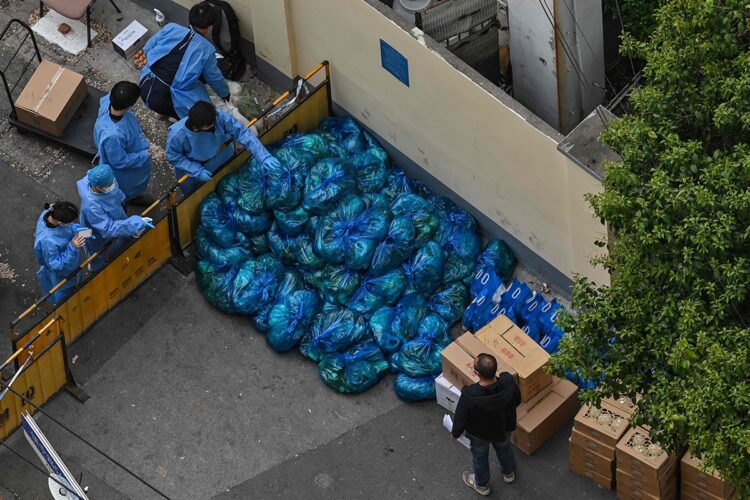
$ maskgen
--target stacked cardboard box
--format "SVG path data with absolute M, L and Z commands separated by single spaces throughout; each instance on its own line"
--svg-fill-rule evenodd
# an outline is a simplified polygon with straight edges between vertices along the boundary
M 492 354 L 498 362 L 498 372 L 509 372 L 518 382 L 523 403 L 519 407 L 517 413 L 518 424 L 512 440 L 522 450 L 530 454 L 536 450 L 572 418 L 578 408 L 577 387 L 568 381 L 552 377 L 543 370 L 549 358 L 546 352 L 505 316 L 500 316 L 475 335 L 467 332 L 442 351 L 443 375 L 446 382 L 458 388 L 478 382 L 478 378 L 473 369 L 474 358 L 482 353 Z M 436 386 L 436 390 L 445 392 L 445 388 L 441 389 Z
M 656 444 L 651 442 L 648 429 L 643 426 L 629 429 L 616 446 L 616 452 L 617 466 L 616 470 L 617 496 L 621 499 L 636 499 L 669 500 L 677 498 L 677 458 L 673 455 L 669 455 Z
M 612 404 L 612 400 L 603 400 L 599 408 L 588 405 L 581 408 L 574 420 L 574 426 L 569 443 L 569 462 L 571 470 L 575 473 L 589 477 L 599 485 L 612 490 L 615 484 L 616 454 L 616 445 L 629 428 L 628 420 L 632 414 Z
M 704 472 L 701 470 L 703 466 L 702 461 L 694 457 L 689 451 L 681 458 L 681 498 L 685 500 L 724 500 L 732 498 L 733 490 L 732 485 L 722 480 L 721 475 L 717 472 Z

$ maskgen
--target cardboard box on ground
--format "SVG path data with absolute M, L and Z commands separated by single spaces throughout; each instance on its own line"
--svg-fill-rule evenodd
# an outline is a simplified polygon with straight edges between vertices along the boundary
M 491 332 L 482 337 L 466 333 L 442 351 L 443 379 L 457 389 L 479 382 L 473 367 L 474 358 L 482 353 L 492 354 L 498 360 L 498 373 L 507 372 L 514 376 L 522 390 L 523 403 L 517 408 L 517 428 L 513 435 L 513 442 L 523 451 L 530 454 L 534 452 L 572 418 L 578 408 L 577 387 L 569 381 L 553 377 L 542 370 L 550 357 L 536 343 L 506 317 L 501 316 L 487 326 L 493 326 Z M 444 398 L 438 397 L 438 403 L 452 411 Z M 507 349 L 513 356 L 503 355 L 498 349 Z M 446 390 L 436 384 L 436 392 Z M 503 334 L 508 334 L 509 341 L 504 341 Z
M 112 44 L 114 51 L 124 58 L 129 59 L 144 46 L 149 37 L 149 30 L 137 21 L 133 21 L 114 38 L 112 40 Z
M 616 459 L 617 463 L 616 476 L 618 498 L 649 498 L 664 499 L 675 498 L 677 491 L 677 458 L 663 451 L 654 456 L 642 452 L 652 444 L 649 438 L 649 430 L 645 427 L 636 427 L 629 430 L 616 445 Z
M 15 102 L 16 114 L 19 121 L 54 136 L 61 137 L 65 129 L 88 94 L 87 87 L 84 76 L 44 59 L 39 65 Z
M 702 472 L 703 462 L 695 457 L 688 451 L 682 458 L 680 463 L 681 471 L 681 490 L 683 497 L 696 498 L 715 500 L 724 500 L 732 498 L 734 488 L 731 484 L 723 480 L 719 472 Z

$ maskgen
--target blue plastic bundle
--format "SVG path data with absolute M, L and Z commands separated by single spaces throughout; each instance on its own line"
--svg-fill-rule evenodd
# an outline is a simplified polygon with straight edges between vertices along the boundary
M 293 178 L 293 182 L 304 181 L 304 177 L 309 171 L 313 163 L 320 157 L 313 152 L 300 148 L 284 146 L 285 147 L 273 148 L 271 150 L 272 154 L 284 165 L 288 168 L 291 173 Z M 299 189 L 299 183 L 294 187 Z
M 381 193 L 363 193 L 361 197 L 365 204 L 366 208 L 378 207 L 380 208 L 389 209 L 390 205 L 390 200 L 386 196 Z
M 393 200 L 403 194 L 413 194 L 416 192 L 412 180 L 406 175 L 404 171 L 399 168 L 393 168 L 388 171 L 385 185 L 380 193 L 384 195 L 390 200 Z
M 339 141 L 331 134 L 327 132 L 323 131 L 319 129 L 318 133 L 323 141 L 324 140 L 327 146 L 328 152 L 323 156 L 328 157 L 333 157 L 342 159 L 346 159 L 350 156 Z
M 445 283 L 452 281 L 463 280 L 472 276 L 475 265 L 475 261 L 481 250 L 481 240 L 475 231 L 456 228 L 448 237 L 446 243 L 442 246 L 446 253 L 446 261 L 444 278 L 443 279 Z
M 492 295 L 503 285 L 502 281 L 492 269 L 478 269 L 473 277 L 470 288 L 470 293 L 472 297 L 476 297 L 489 294 Z
M 416 335 L 416 338 L 430 341 L 442 348 L 448 346 L 452 341 L 449 324 L 440 316 L 436 314 L 428 314 L 419 324 Z
M 297 290 L 288 295 L 281 296 L 271 310 L 268 322 L 269 327 L 266 339 L 269 345 L 278 352 L 288 351 L 295 347 L 305 333 L 310 327 L 317 314 L 320 307 L 320 300 L 317 294 L 308 290 Z
M 277 301 L 282 298 L 292 294 L 294 292 L 305 288 L 305 282 L 302 276 L 298 271 L 291 269 L 286 269 L 282 279 L 280 280 L 277 292 Z
M 420 247 L 426 244 L 433 237 L 439 226 L 439 220 L 426 200 L 415 194 L 402 194 L 395 198 L 391 204 L 390 208 L 394 217 L 410 217 L 416 230 L 415 239 L 415 247 Z
M 229 217 L 232 221 L 237 229 L 249 236 L 255 236 L 265 234 L 269 229 L 273 221 L 273 216 L 268 212 L 262 212 L 259 214 L 254 214 L 237 206 L 233 206 L 228 208 L 227 212 Z
M 387 179 L 387 171 L 388 157 L 386 153 L 369 133 L 364 132 L 366 145 L 364 150 L 354 155 L 351 162 L 355 165 L 357 185 L 363 193 L 375 193 L 381 190 Z
M 297 133 L 289 135 L 280 141 L 279 148 L 288 148 L 298 154 L 302 152 L 311 154 L 315 159 L 328 155 L 330 147 L 328 142 L 319 133 Z
M 458 230 L 476 232 L 476 220 L 467 212 L 457 207 L 454 202 L 443 196 L 431 195 L 426 197 L 440 221 L 439 227 L 433 239 L 437 243 L 442 246 L 446 245 L 452 233 Z
M 266 234 L 254 236 L 248 238 L 248 246 L 254 255 L 258 256 L 262 255 L 271 251 Z
M 512 282 L 507 289 L 502 295 L 500 299 L 500 303 L 509 309 L 513 309 L 515 314 L 520 318 L 520 310 L 524 302 L 533 295 L 533 291 L 529 288 L 527 284 L 522 282 L 516 278 Z
M 391 222 L 386 236 L 377 246 L 374 251 L 371 262 L 369 271 L 371 275 L 378 276 L 401 265 L 410 256 L 414 249 L 416 233 L 414 225 L 409 217 L 396 217 Z
M 365 276 L 360 286 L 350 299 L 347 301 L 346 306 L 350 309 L 369 319 L 380 307 L 393 305 L 402 295 L 405 285 L 405 275 L 402 269 L 398 268 L 378 277 L 371 276 L 369 275 Z
M 319 269 L 325 266 L 326 264 L 323 258 L 318 255 L 314 250 L 314 243 L 313 238 L 306 233 L 304 233 L 297 236 L 297 249 L 298 253 L 296 259 L 298 266 L 302 269 L 310 270 Z
M 430 242 L 415 253 L 412 258 L 403 265 L 404 270 L 406 274 L 407 285 L 404 293 L 413 292 L 428 294 L 435 290 L 441 283 L 443 276 L 445 261 L 445 253 L 435 242 Z
M 210 193 L 202 203 L 200 207 L 200 214 L 201 226 L 206 236 L 216 244 L 225 248 L 230 248 L 235 246 L 237 229 L 228 215 L 223 203 L 220 198 L 216 193 Z
M 279 230 L 277 222 L 274 222 L 267 234 L 268 242 L 271 250 L 280 260 L 286 264 L 292 265 L 297 263 L 300 251 L 301 241 L 307 235 L 290 236 Z
M 342 354 L 326 355 L 318 365 L 320 375 L 325 384 L 341 393 L 361 393 L 373 386 L 386 374 L 389 366 L 387 361 L 378 347 L 372 341 L 355 345 Z
M 435 377 L 431 375 L 420 377 L 411 377 L 401 372 L 396 378 L 394 385 L 394 390 L 397 396 L 403 400 L 409 402 L 413 402 L 434 399 L 436 398 Z
M 356 187 L 353 166 L 347 161 L 337 158 L 330 157 L 322 159 L 315 163 L 305 181 L 304 204 L 306 209 L 315 214 L 323 214 L 336 204 L 341 198 Z
M 363 276 L 360 272 L 347 269 L 343 266 L 326 266 L 322 272 L 322 278 L 319 283 L 319 288 L 323 297 L 326 302 L 343 306 L 351 297 L 361 285 Z
M 441 355 L 442 347 L 432 342 L 431 340 L 418 337 L 405 343 L 399 352 L 393 354 L 390 359 L 391 369 L 398 373 L 404 373 L 412 377 L 418 377 L 430 375 L 435 376 L 441 372 Z
M 251 317 L 253 325 L 257 331 L 263 334 L 267 334 L 269 327 L 269 323 L 270 313 L 273 307 L 273 302 L 268 304 L 264 305 Z
M 278 165 L 268 164 L 263 164 L 262 166 L 265 178 L 266 191 L 265 196 L 266 208 L 273 210 L 288 211 L 293 209 L 301 203 L 302 197 L 302 192 L 298 184 L 298 180 L 294 176 L 291 168 L 283 161 L 279 161 Z M 294 164 L 297 169 L 303 168 L 301 165 Z M 305 178 L 303 174 L 300 178 Z
M 415 336 L 421 322 L 427 315 L 428 311 L 424 300 L 419 294 L 410 294 L 405 296 L 393 307 L 384 307 L 375 312 L 371 318 L 369 324 L 375 340 L 384 353 L 392 353 L 398 351 L 405 342 Z
M 278 229 L 285 234 L 291 236 L 296 236 L 304 232 L 307 224 L 310 218 L 310 214 L 301 206 L 286 212 L 278 210 L 273 211 L 274 216 Z
M 510 280 L 517 261 L 515 256 L 506 243 L 502 240 L 491 240 L 477 259 L 476 270 L 483 270 L 491 269 L 504 281 Z
M 336 352 L 342 352 L 354 345 L 368 340 L 369 334 L 365 320 L 357 313 L 343 308 L 339 308 L 319 313 L 313 324 L 310 336 L 301 343 L 300 348 L 301 353 L 314 361 L 318 362 L 327 354 L 332 354 Z
M 375 207 L 366 209 L 362 199 L 353 195 L 346 197 L 327 214 L 320 219 L 315 240 L 315 252 L 329 262 L 334 263 L 342 263 L 350 269 L 366 269 L 369 265 L 378 242 L 386 236 L 389 223 L 389 215 L 386 209 Z
M 250 251 L 242 247 L 237 246 L 229 248 L 225 248 L 214 243 L 206 234 L 203 228 L 199 226 L 196 237 L 196 252 L 199 260 L 207 260 L 219 267 L 235 268 L 241 266 L 244 261 L 251 257 Z
M 210 304 L 225 312 L 231 313 L 235 312 L 231 300 L 233 285 L 237 272 L 237 270 L 230 267 L 222 266 L 208 260 L 199 260 L 196 266 L 196 282 L 203 295 Z
M 429 305 L 429 310 L 439 315 L 450 325 L 461 319 L 466 308 L 468 300 L 468 292 L 466 286 L 460 282 L 453 282 L 439 291 L 430 298 Z
M 256 259 L 249 259 L 239 270 L 233 284 L 232 303 L 235 310 L 242 314 L 253 315 L 262 307 L 274 301 L 280 282 L 283 278 L 285 270 L 283 264 L 276 258 L 269 253 Z
M 238 174 L 238 181 L 239 197 L 237 203 L 242 209 L 252 213 L 258 214 L 264 212 L 267 207 L 266 198 L 267 186 L 267 182 L 264 170 L 262 164 L 253 159 L 240 168 Z
M 333 135 L 343 147 L 348 155 L 352 155 L 364 151 L 367 145 L 363 130 L 355 120 L 351 116 L 345 117 L 329 117 L 322 120 L 319 126 L 320 129 Z

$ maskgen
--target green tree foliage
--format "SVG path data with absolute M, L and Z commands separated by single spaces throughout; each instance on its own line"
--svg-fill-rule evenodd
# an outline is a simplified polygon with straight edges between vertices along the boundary
M 618 20 L 621 19 L 626 31 L 633 37 L 638 40 L 646 40 L 653 30 L 655 26 L 655 18 L 654 13 L 657 8 L 667 0 L 605 0 L 604 4 L 604 8 L 608 15 Z
M 584 377 L 600 380 L 603 395 L 641 395 L 636 422 L 651 425 L 654 437 L 671 450 L 683 450 L 685 445 L 732 481 L 745 499 L 750 496 L 750 144 L 750 3 L 746 0 L 666 0 L 655 15 L 654 31 L 646 42 L 630 39 L 628 48 L 645 60 L 645 84 L 632 95 L 633 112 L 612 123 L 602 138 L 623 160 L 607 166 L 604 193 L 588 197 L 598 216 L 609 225 L 609 255 L 598 260 L 613 276 L 609 287 L 578 277 L 574 288 L 574 305 L 579 314 L 563 321 L 569 337 L 562 342 L 561 353 L 553 358 L 553 366 L 559 374 L 572 367 Z M 583 395 L 593 402 L 599 395 L 590 392 Z

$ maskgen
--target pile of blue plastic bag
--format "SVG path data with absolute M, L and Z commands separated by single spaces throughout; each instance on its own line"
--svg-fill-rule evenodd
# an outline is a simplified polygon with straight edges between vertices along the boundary
M 282 165 L 271 169 L 254 160 L 222 179 L 200 208 L 201 222 L 197 232 L 197 282 L 207 301 L 223 311 L 250 316 L 271 347 L 279 352 L 295 349 L 318 364 L 321 380 L 339 392 L 360 393 L 377 383 L 389 370 L 398 374 L 394 390 L 401 398 L 412 401 L 435 397 L 434 379 L 441 371 L 440 351 L 451 341 L 450 326 L 460 320 L 469 301 L 468 291 L 482 247 L 475 220 L 450 200 L 434 194 L 390 164 L 387 155 L 374 138 L 350 118 L 326 118 L 314 133 L 291 135 L 270 149 Z M 494 258 L 512 270 L 515 260 L 507 247 L 492 243 Z

